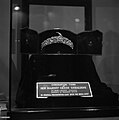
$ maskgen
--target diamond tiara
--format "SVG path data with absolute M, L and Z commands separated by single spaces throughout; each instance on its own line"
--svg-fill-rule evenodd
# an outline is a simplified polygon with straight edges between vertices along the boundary
M 49 38 L 48 38 L 41 43 L 41 51 L 45 46 L 55 43 L 60 43 L 70 46 L 73 50 L 74 45 L 73 45 L 72 41 L 65 37 L 64 38 L 60 32 L 55 32 L 58 33 L 58 36 L 53 36 Z

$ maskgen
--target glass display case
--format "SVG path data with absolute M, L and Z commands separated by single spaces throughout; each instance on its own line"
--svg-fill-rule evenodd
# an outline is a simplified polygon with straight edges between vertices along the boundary
M 88 0 L 71 1 L 65 0 L 66 1 L 61 0 L 57 1 L 53 0 L 11 0 L 11 16 L 10 49 L 10 103 L 9 107 L 11 116 L 13 120 L 42 119 L 68 118 L 89 117 L 103 117 L 118 116 L 119 110 L 119 90 L 117 87 L 107 83 L 108 80 L 104 81 L 103 75 L 105 75 L 105 71 L 103 71 L 105 66 L 98 65 L 102 62 L 100 62 L 104 53 L 105 44 L 104 43 L 105 37 L 104 39 L 105 32 L 103 28 L 97 27 L 99 20 L 96 19 L 100 18 L 101 19 L 96 12 L 100 12 L 101 9 L 96 9 L 96 4 L 94 1 Z M 107 14 L 102 14 L 102 19 L 106 20 L 105 15 Z M 112 69 L 112 71 L 115 69 L 109 66 L 106 70 Z M 109 60 L 112 64 L 114 62 L 109 59 Z M 111 36 L 113 38 L 114 37 L 116 40 L 116 36 Z M 118 82 L 118 75 L 116 79 Z M 99 72 L 99 68 L 101 69 Z

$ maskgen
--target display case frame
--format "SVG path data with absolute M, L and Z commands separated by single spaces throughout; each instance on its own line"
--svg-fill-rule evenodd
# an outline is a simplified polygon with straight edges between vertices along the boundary
M 45 0 L 16 0 L 18 1 L 12 0 L 11 5 L 11 14 L 10 25 L 11 23 L 10 31 L 11 29 L 10 36 L 10 85 L 9 90 L 10 88 L 9 112 L 10 110 L 9 114 L 13 120 L 17 120 L 34 119 L 52 119 L 77 118 L 82 118 L 107 117 L 113 117 L 118 116 L 119 109 L 117 105 L 117 107 L 107 107 L 87 108 L 69 108 L 62 109 L 64 108 L 58 109 L 37 109 L 16 109 L 16 108 L 12 110 L 11 105 L 11 80 L 12 78 L 11 73 L 12 75 L 11 66 L 11 59 L 12 59 L 11 55 L 13 51 L 13 49 L 11 45 L 13 41 L 12 40 L 12 21 L 13 3 L 15 4 L 13 5 L 19 5 L 21 10 L 24 14 L 24 16 L 21 21 L 20 26 L 21 28 L 28 27 L 29 27 L 29 5 L 39 5 L 37 4 L 44 5 L 55 5 L 60 6 L 64 5 L 69 6 L 81 6 L 85 8 L 85 30 L 92 30 L 92 4 L 91 0 L 82 0 L 69 2 L 68 0 L 62 1 L 64 0 L 55 1 L 57 0 L 49 0 L 51 1 Z M 24 66 L 24 60 L 28 58 L 26 57 L 21 57 L 21 65 L 20 67 L 21 71 L 21 75 L 23 71 L 21 66 Z M 20 36 L 16 36 L 18 37 L 17 40 L 18 40 Z M 106 112 L 105 113 L 105 114 L 102 113 Z M 71 115 L 72 113 L 73 115 L 73 116 Z

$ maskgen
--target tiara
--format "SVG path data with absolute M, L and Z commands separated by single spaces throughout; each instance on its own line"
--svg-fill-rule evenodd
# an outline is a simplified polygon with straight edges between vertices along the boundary
M 73 45 L 72 41 L 65 37 L 64 38 L 60 32 L 55 32 L 58 33 L 58 36 L 55 36 L 48 38 L 41 43 L 41 51 L 43 48 L 44 47 L 51 44 L 56 43 L 60 43 L 70 46 L 73 50 L 74 45 Z

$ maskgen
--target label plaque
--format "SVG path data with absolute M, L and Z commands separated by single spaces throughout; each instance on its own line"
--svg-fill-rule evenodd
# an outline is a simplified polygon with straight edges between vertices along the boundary
M 37 82 L 36 85 L 36 98 L 42 98 L 55 97 L 59 97 L 74 96 L 89 97 L 93 97 L 92 92 L 90 85 L 90 83 L 88 82 Z

